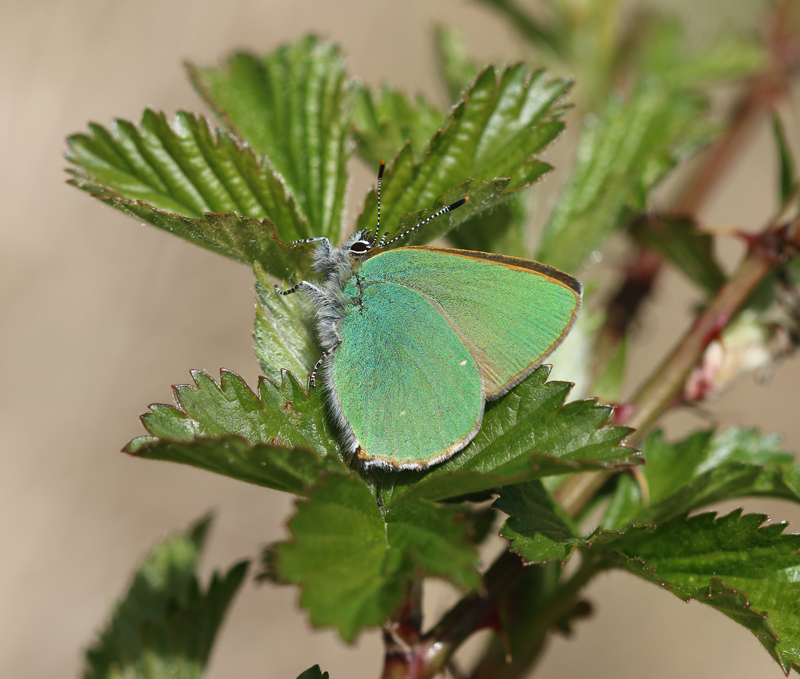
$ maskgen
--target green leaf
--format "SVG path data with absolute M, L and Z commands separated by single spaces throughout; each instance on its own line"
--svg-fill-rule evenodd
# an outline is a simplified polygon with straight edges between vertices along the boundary
M 526 243 L 528 227 L 526 210 L 522 200 L 518 197 L 514 197 L 489 212 L 475 215 L 466 220 L 456 229 L 448 233 L 447 237 L 454 247 L 485 252 L 497 252 L 513 256 L 526 257 L 527 253 Z
M 631 232 L 634 238 L 642 244 L 658 252 L 707 292 L 712 293 L 719 289 L 726 279 L 724 272 L 714 256 L 713 240 L 710 235 L 699 231 L 693 218 L 681 216 L 643 215 L 632 223 Z
M 345 78 L 344 62 L 337 46 L 307 35 L 301 40 L 262 56 L 239 52 L 230 57 L 222 67 L 203 67 L 190 64 L 188 70 L 194 86 L 228 128 L 239 138 L 247 141 L 257 153 L 265 155 L 283 180 L 314 235 L 326 236 L 334 242 L 338 241 L 345 204 L 346 164 L 353 147 L 348 134 L 351 110 Z
M 305 495 L 310 487 L 317 483 L 322 472 L 348 473 L 347 467 L 335 456 L 323 457 L 316 453 L 303 448 L 290 448 L 258 443 L 252 444 L 236 436 L 229 435 L 213 438 L 198 437 L 189 441 L 175 441 L 142 437 L 133 441 L 124 450 L 137 457 L 185 464 L 249 483 L 299 495 Z
M 318 664 L 301 673 L 296 679 L 329 679 L 329 676 L 328 672 L 322 672 Z
M 438 500 L 551 475 L 597 469 L 616 469 L 639 463 L 640 455 L 637 451 L 618 445 L 631 430 L 624 427 L 606 426 L 612 410 L 609 406 L 600 406 L 592 399 L 563 404 L 572 385 L 561 382 L 546 382 L 550 366 L 543 366 L 498 401 L 488 405 L 480 431 L 462 452 L 427 473 L 406 471 L 384 477 L 384 502 L 389 506 L 396 506 L 413 498 Z
M 66 157 L 78 167 L 69 170 L 74 177 L 69 182 L 114 207 L 196 244 L 239 261 L 250 263 L 258 261 L 267 272 L 282 279 L 291 279 L 310 268 L 308 249 L 290 247 L 279 240 L 275 224 L 280 224 L 282 239 L 290 240 L 310 236 L 309 228 L 281 179 L 267 162 L 227 134 L 213 130 L 204 118 L 179 111 L 170 125 L 164 114 L 147 109 L 138 128 L 125 120 L 115 120 L 110 131 L 97 124 L 89 125 L 89 134 L 76 134 L 69 137 Z
M 307 395 L 292 374 L 284 373 L 280 387 L 261 377 L 258 393 L 253 393 L 239 376 L 223 369 L 219 385 L 202 371 L 192 371 L 195 386 L 183 385 L 173 387 L 178 407 L 155 403 L 141 419 L 151 435 L 134 439 L 123 451 L 139 457 L 184 463 L 252 483 L 302 495 L 324 470 L 348 472 L 339 455 L 339 446 L 329 427 L 321 389 L 311 389 Z
M 322 352 L 316 341 L 313 326 L 313 318 L 300 295 L 279 295 L 261 266 L 256 262 L 254 269 L 256 280 L 255 288 L 257 293 L 256 314 L 253 336 L 256 344 L 256 355 L 260 363 L 262 371 L 269 379 L 276 383 L 280 382 L 282 370 L 286 370 L 296 375 L 305 375 L 310 373 Z
M 601 116 L 587 116 L 581 133 L 576 163 L 569 182 L 562 193 L 545 229 L 536 259 L 567 272 L 576 272 L 591 253 L 601 247 L 612 234 L 627 223 L 635 212 L 646 209 L 648 195 L 668 171 L 707 140 L 707 127 L 703 115 L 707 107 L 705 99 L 692 93 L 670 91 L 654 80 L 639 85 L 628 99 L 611 96 Z
M 794 164 L 791 151 L 786 136 L 783 124 L 779 116 L 773 110 L 772 117 L 772 122 L 773 134 L 778 152 L 779 160 L 779 170 L 780 204 L 784 205 L 791 195 L 795 185 L 796 181 Z
M 500 492 L 500 498 L 492 505 L 510 516 L 503 526 L 500 535 L 510 541 L 510 548 L 521 556 L 527 564 L 539 563 L 543 564 L 549 561 L 567 562 L 577 546 L 584 542 L 575 536 L 575 528 L 539 481 L 531 482 L 503 487 Z
M 590 394 L 608 403 L 617 403 L 620 399 L 626 370 L 629 339 L 626 335 L 619 343 L 604 368 L 591 387 Z
M 563 55 L 566 50 L 565 39 L 566 27 L 558 25 L 548 25 L 524 11 L 515 3 L 510 0 L 478 0 L 483 4 L 495 9 L 505 16 L 513 27 L 529 42 L 535 47 L 542 48 L 556 55 Z M 583 12 L 572 12 L 577 15 Z
M 767 66 L 769 57 L 765 44 L 753 37 L 727 33 L 705 43 L 701 50 L 688 50 L 683 28 L 680 22 L 674 19 L 661 17 L 651 24 L 639 62 L 640 72 L 655 74 L 672 89 L 692 88 L 733 79 L 743 78 L 753 75 Z
M 456 522 L 456 514 L 444 506 L 425 501 L 409 503 L 381 514 L 373 495 L 361 479 L 354 475 L 346 476 L 331 474 L 313 488 L 307 501 L 298 502 L 296 514 L 288 523 L 294 540 L 276 546 L 275 568 L 283 580 L 299 584 L 302 588 L 301 603 L 308 611 L 314 626 L 335 626 L 345 641 L 353 641 L 361 629 L 382 624 L 402 599 L 409 582 L 425 576 L 436 576 L 448 579 L 460 587 L 479 587 L 480 579 L 476 570 L 478 559 L 475 549 L 466 542 L 466 528 Z
M 419 94 L 412 103 L 406 95 L 384 84 L 378 89 L 369 88 L 362 84 L 354 87 L 353 96 L 354 106 L 353 123 L 354 133 L 358 141 L 357 151 L 360 157 L 377 170 L 382 160 L 392 160 L 406 143 L 410 143 L 415 158 L 423 157 L 430 138 L 445 121 L 445 115 Z
M 779 446 L 780 438 L 774 435 L 763 435 L 752 429 L 741 429 L 735 427 L 715 436 L 711 431 L 697 432 L 674 444 L 669 444 L 659 430 L 648 438 L 642 448 L 647 464 L 642 470 L 649 487 L 650 503 L 644 506 L 638 489 L 630 479 L 621 478 L 601 524 L 608 528 L 621 528 L 635 520 L 639 522 L 657 522 L 722 501 L 751 496 L 768 497 L 800 502 L 800 466 L 795 464 L 793 456 L 781 450 Z
M 612 564 L 666 589 L 685 601 L 695 600 L 715 608 L 751 631 L 787 674 L 791 668 L 800 671 L 800 586 L 796 575 L 800 566 L 800 534 L 782 534 L 787 524 L 761 526 L 768 517 L 756 514 L 742 516 L 739 510 L 718 519 L 713 512 L 692 517 L 680 516 L 656 527 L 630 529 L 622 535 L 606 532 L 595 539 L 594 548 L 610 553 Z
M 211 519 L 207 517 L 195 523 L 185 534 L 179 534 L 158 544 L 141 563 L 126 594 L 116 605 L 113 615 L 87 653 L 83 679 L 166 679 L 179 676 L 190 679 L 203 677 L 215 638 L 230 604 L 245 578 L 248 562 L 240 562 L 223 575 L 215 571 L 206 590 L 201 589 L 196 572 L 199 559 Z
M 469 58 L 466 46 L 462 37 L 458 32 L 446 25 L 439 25 L 435 28 L 434 43 L 440 74 L 447 88 L 451 101 L 455 102 L 462 98 L 464 91 L 479 69 L 478 64 Z
M 405 145 L 385 174 L 381 197 L 384 228 L 391 234 L 416 224 L 441 206 L 468 195 L 471 201 L 457 210 L 432 222 L 399 241 L 397 245 L 427 242 L 478 214 L 486 211 L 541 177 L 551 167 L 535 157 L 563 130 L 561 101 L 570 85 L 566 80 L 548 80 L 543 71 L 532 72 L 522 64 L 508 68 L 498 75 L 492 67 L 479 74 L 464 99 L 452 109 L 448 122 L 431 138 L 425 159 L 417 162 L 410 144 Z M 357 228 L 373 228 L 377 220 L 377 195 L 373 192 L 367 196 L 364 210 L 358 220 Z

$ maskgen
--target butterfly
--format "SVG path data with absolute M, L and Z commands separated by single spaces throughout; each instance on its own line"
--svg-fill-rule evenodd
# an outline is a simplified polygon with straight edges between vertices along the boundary
M 468 197 L 446 206 L 387 242 L 387 233 L 378 241 L 380 226 L 380 189 L 385 165 L 382 161 L 377 181 L 378 219 L 373 236 L 368 228 L 357 231 L 340 247 L 334 247 L 326 237 L 306 239 L 292 243 L 316 243 L 312 267 L 322 275 L 322 282 L 301 281 L 281 294 L 304 290 L 315 307 L 317 336 L 324 352 L 310 375 L 310 385 L 315 387 L 318 370 L 328 397 L 329 410 L 339 428 L 344 448 L 365 465 L 391 470 L 424 469 L 452 457 L 472 440 L 480 428 L 486 402 L 497 399 L 525 378 L 562 342 L 577 318 L 581 306 L 582 286 L 574 277 L 543 264 L 520 258 L 459 249 L 412 246 L 389 248 L 396 241 L 438 217 L 463 205 Z

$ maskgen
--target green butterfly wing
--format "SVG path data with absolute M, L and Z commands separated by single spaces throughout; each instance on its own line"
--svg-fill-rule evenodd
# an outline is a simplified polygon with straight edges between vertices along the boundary
M 441 312 L 475 359 L 483 381 L 486 399 L 497 398 L 531 373 L 561 342 L 573 324 L 580 308 L 582 289 L 579 282 L 565 273 L 530 260 L 465 250 L 432 248 L 415 246 L 385 251 L 367 260 L 358 271 L 363 283 L 382 282 L 403 286 L 425 297 Z
M 331 401 L 331 408 L 343 431 L 346 447 L 366 463 L 392 468 L 424 468 L 448 457 L 465 446 L 478 430 L 483 414 L 485 396 L 479 370 L 469 350 L 435 305 L 423 296 L 403 285 L 373 281 L 363 286 L 360 296 L 355 278 L 351 278 L 344 291 L 346 297 L 358 300 L 347 305 L 339 331 L 342 340 L 326 366 L 326 381 Z

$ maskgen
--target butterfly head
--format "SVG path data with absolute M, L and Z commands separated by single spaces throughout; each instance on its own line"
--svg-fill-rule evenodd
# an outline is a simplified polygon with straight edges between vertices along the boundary
M 376 247 L 378 237 L 377 230 L 375 236 L 371 238 L 369 229 L 363 229 L 356 232 L 346 241 L 342 247 L 350 255 L 354 257 L 362 257 L 368 255 L 372 249 Z

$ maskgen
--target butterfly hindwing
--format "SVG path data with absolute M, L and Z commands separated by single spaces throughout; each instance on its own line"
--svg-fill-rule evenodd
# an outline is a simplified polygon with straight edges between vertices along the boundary
M 394 468 L 422 468 L 447 457 L 464 446 L 475 434 L 481 422 L 485 396 L 479 371 L 474 358 L 457 333 L 433 303 L 407 286 L 365 279 L 359 296 L 354 276 L 344 291 L 346 297 L 360 300 L 347 306 L 340 328 L 341 341 L 331 358 L 326 379 L 333 409 L 343 430 L 346 446 L 366 462 Z
M 562 272 L 532 261 L 499 255 L 461 250 L 420 247 L 406 247 L 383 252 L 367 260 L 358 272 L 365 285 L 379 281 L 402 286 L 420 294 L 431 302 L 447 320 L 475 359 L 483 380 L 486 397 L 492 399 L 504 393 L 526 376 L 552 352 L 566 335 L 577 316 L 581 300 L 581 283 Z

